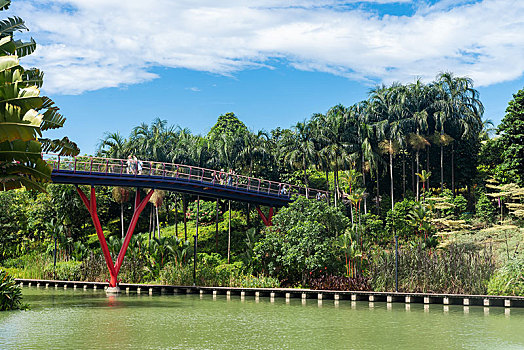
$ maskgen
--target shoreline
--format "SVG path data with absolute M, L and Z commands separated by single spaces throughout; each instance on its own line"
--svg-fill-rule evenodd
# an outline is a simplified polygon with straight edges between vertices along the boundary
M 417 304 L 430 304 L 476 306 L 493 307 L 524 308 L 524 297 L 518 296 L 449 294 L 429 293 L 387 292 L 321 290 L 290 288 L 260 288 L 226 287 L 180 286 L 172 285 L 119 283 L 121 293 L 156 294 L 208 294 L 246 297 L 247 296 L 277 298 L 293 298 L 327 300 L 341 300 Z M 105 290 L 108 286 L 107 282 L 66 281 L 56 280 L 22 279 L 16 277 L 15 281 L 22 287 L 27 287 L 77 289 L 95 289 Z

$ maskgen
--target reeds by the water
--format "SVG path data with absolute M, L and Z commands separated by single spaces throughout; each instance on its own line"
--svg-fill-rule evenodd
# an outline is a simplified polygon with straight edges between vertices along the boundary
M 451 244 L 445 249 L 424 249 L 420 246 L 399 248 L 398 257 L 398 281 L 399 291 L 410 292 L 468 294 L 486 294 L 488 283 L 495 270 L 495 265 L 492 258 L 492 254 L 486 249 L 480 250 L 471 245 L 463 245 Z M 378 291 L 395 291 L 395 250 L 378 253 L 371 259 L 369 271 L 373 290 Z

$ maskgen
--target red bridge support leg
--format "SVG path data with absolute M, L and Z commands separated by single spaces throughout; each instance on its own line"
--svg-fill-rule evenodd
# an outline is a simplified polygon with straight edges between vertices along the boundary
M 259 206 L 256 206 L 257 211 L 263 222 L 265 226 L 270 227 L 268 226 L 272 226 L 272 219 L 274 212 L 273 208 L 272 207 L 269 209 L 269 213 L 267 218 L 261 210 Z
M 116 287 L 117 283 L 118 283 L 117 276 L 123 262 L 124 257 L 129 244 L 140 214 L 142 212 L 154 191 L 150 191 L 146 197 L 141 202 L 138 188 L 135 200 L 135 207 L 133 215 L 122 246 L 116 261 L 116 264 L 113 263 L 97 213 L 95 188 L 91 186 L 90 200 L 77 185 L 76 189 L 91 216 L 104 256 L 110 275 L 109 287 Z

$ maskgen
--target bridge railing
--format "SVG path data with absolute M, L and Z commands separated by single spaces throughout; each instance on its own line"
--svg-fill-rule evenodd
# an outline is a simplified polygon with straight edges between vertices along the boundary
M 151 176 L 165 178 L 172 178 L 194 182 L 239 189 L 245 191 L 287 197 L 294 195 L 306 196 L 311 199 L 328 200 L 329 195 L 327 191 L 309 188 L 235 174 L 217 170 L 179 164 L 137 160 L 132 160 L 82 156 L 68 157 L 44 154 L 44 159 L 57 171 L 68 171 L 92 174 L 111 174 L 121 176 L 127 176 L 142 177 Z

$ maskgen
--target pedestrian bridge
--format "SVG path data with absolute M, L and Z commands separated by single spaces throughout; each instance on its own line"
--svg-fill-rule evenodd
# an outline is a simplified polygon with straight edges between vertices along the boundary
M 291 202 L 294 195 L 303 196 L 312 199 L 328 199 L 329 193 L 326 191 L 234 174 L 222 171 L 180 164 L 128 159 L 118 159 L 82 156 L 70 157 L 64 157 L 53 155 L 44 155 L 44 159 L 53 167 L 51 179 L 53 183 L 98 186 L 115 186 L 159 189 L 180 192 L 205 197 L 232 200 L 273 207 L 282 207 Z
M 258 212 L 266 226 L 272 226 L 273 207 L 282 207 L 292 201 L 295 195 L 321 200 L 328 199 L 328 192 L 245 176 L 227 172 L 180 164 L 145 161 L 130 157 L 126 160 L 85 156 L 65 157 L 44 154 L 44 158 L 52 167 L 51 180 L 55 183 L 74 184 L 81 199 L 91 216 L 110 275 L 109 287 L 117 291 L 118 274 L 140 215 L 154 192 L 150 190 L 142 200 L 139 188 L 159 189 L 186 193 L 203 197 L 227 199 L 255 204 Z M 115 262 L 111 257 L 97 211 L 95 186 L 117 186 L 137 188 L 133 215 L 119 253 Z M 198 214 L 200 201 L 197 201 L 196 229 L 194 249 L 195 257 L 198 237 Z M 87 195 L 78 185 L 90 185 L 90 191 Z M 262 211 L 260 205 L 270 206 L 268 217 Z

